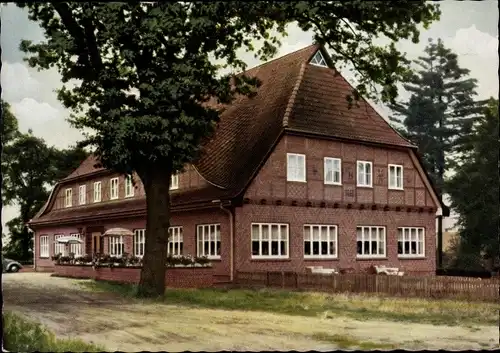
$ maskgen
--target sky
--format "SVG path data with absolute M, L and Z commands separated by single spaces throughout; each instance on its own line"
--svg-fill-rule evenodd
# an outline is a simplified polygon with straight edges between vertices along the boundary
M 2 99 L 10 103 L 13 112 L 18 118 L 20 131 L 26 132 L 31 128 L 35 135 L 43 138 L 49 144 L 61 148 L 67 147 L 82 138 L 81 132 L 70 126 L 66 120 L 70 113 L 58 102 L 55 90 L 61 86 L 60 76 L 55 69 L 40 72 L 28 66 L 23 60 L 24 53 L 19 50 L 19 43 L 23 38 L 37 42 L 44 40 L 44 34 L 38 24 L 28 19 L 27 11 L 18 8 L 13 4 L 1 5 L 1 25 L 2 69 L 1 73 Z M 449 0 L 439 2 L 442 11 L 441 20 L 431 25 L 429 29 L 421 31 L 420 43 L 402 42 L 397 44 L 398 49 L 407 53 L 408 59 L 415 59 L 422 54 L 429 38 L 441 38 L 446 46 L 456 53 L 461 66 L 470 70 L 470 76 L 478 80 L 478 98 L 498 97 L 498 2 L 493 0 L 479 1 L 454 1 Z M 312 43 L 312 35 L 292 25 L 288 31 L 289 35 L 282 42 L 279 56 L 295 51 Z M 2 227 L 10 219 L 16 216 L 18 210 L 14 205 L 2 208 Z M 244 53 L 242 56 L 250 68 L 261 63 L 252 55 Z M 377 104 L 376 108 L 383 117 L 387 119 L 390 111 L 384 106 Z M 341 72 L 349 80 L 353 78 L 349 72 Z M 405 98 L 404 91 L 399 97 Z

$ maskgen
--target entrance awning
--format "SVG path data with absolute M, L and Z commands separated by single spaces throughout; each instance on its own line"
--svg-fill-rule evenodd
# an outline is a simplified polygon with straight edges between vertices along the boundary
M 108 229 L 103 235 L 104 236 L 133 236 L 134 234 L 131 230 L 123 228 L 110 228 L 112 229 Z
M 83 242 L 84 241 L 79 238 L 71 236 L 65 236 L 57 239 L 58 244 L 59 243 L 66 244 L 82 244 Z

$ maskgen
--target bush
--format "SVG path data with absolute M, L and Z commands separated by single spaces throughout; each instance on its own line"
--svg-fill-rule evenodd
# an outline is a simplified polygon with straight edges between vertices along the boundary
M 104 347 L 100 347 L 86 343 L 78 339 L 57 339 L 54 334 L 46 329 L 40 324 L 31 322 L 20 316 L 10 312 L 5 312 L 2 314 L 3 324 L 3 348 L 11 352 L 98 352 L 105 351 Z

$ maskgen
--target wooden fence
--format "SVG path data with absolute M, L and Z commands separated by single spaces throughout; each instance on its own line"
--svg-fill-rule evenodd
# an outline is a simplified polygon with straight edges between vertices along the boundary
M 340 293 L 369 293 L 383 295 L 407 297 L 435 298 L 498 302 L 500 298 L 499 291 L 500 279 L 484 279 L 480 280 L 475 278 L 468 279 L 451 277 L 435 276 L 421 277 L 376 275 L 368 274 L 347 274 L 333 275 L 287 272 L 236 272 L 234 284 L 241 287 L 266 287 L 301 290 L 322 291 Z

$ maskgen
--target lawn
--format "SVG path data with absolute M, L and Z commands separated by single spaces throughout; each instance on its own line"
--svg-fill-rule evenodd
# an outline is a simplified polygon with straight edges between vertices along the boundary
M 389 298 L 358 295 L 314 293 L 308 292 L 293 292 L 278 290 L 247 290 L 235 289 L 231 290 L 217 289 L 167 289 L 163 298 L 158 300 L 166 303 L 201 308 L 236 310 L 259 311 L 302 316 L 327 318 L 343 316 L 359 320 L 372 319 L 453 326 L 496 325 L 498 321 L 499 304 L 446 300 L 433 300 L 409 298 Z M 79 283 L 92 291 L 103 291 L 119 293 L 124 296 L 134 297 L 135 286 L 104 282 L 87 281 Z

